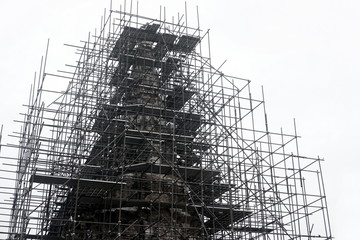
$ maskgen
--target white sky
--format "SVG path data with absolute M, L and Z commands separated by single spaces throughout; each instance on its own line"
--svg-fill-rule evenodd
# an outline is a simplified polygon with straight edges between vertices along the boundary
M 210 30 L 213 65 L 218 66 L 225 60 L 224 73 L 252 80 L 252 88 L 256 96 L 261 97 L 261 84 L 265 89 L 266 104 L 270 123 L 270 130 L 278 131 L 282 127 L 287 131 L 292 131 L 293 118 L 296 118 L 298 132 L 302 137 L 300 141 L 300 152 L 304 155 L 326 158 L 323 167 L 333 234 L 338 239 L 355 239 L 359 225 L 360 203 L 359 171 L 360 161 L 356 151 L 359 150 L 360 118 L 359 106 L 360 100 L 360 2 L 347 0 L 225 0 L 221 1 L 209 0 L 193 0 L 187 2 L 189 19 L 196 20 L 196 5 L 199 6 L 201 28 Z M 0 11 L 1 54 L 0 75 L 0 124 L 4 124 L 4 135 L 19 130 L 19 126 L 11 120 L 23 118 L 18 114 L 26 109 L 21 105 L 27 103 L 29 90 L 35 71 L 38 71 L 41 57 L 45 52 L 47 39 L 50 38 L 49 71 L 54 72 L 58 69 L 64 69 L 64 64 L 69 63 L 74 59 L 73 49 L 63 46 L 64 43 L 79 45 L 81 40 L 87 39 L 88 32 L 100 27 L 100 20 L 105 8 L 109 8 L 109 0 L 67 0 L 57 1 L 35 0 L 2 0 Z M 159 17 L 159 5 L 166 6 L 167 16 L 171 16 L 184 11 L 185 1 L 173 0 L 139 0 L 139 14 Z M 3 135 L 3 143 L 14 141 Z M 114 1 L 114 5 L 118 5 L 121 1 Z

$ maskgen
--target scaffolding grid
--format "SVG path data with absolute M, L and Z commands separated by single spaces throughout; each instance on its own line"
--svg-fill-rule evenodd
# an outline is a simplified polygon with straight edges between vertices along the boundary
M 321 159 L 300 155 L 295 123 L 294 133 L 272 132 L 268 127 L 264 97 L 255 100 L 251 93 L 249 80 L 226 75 L 211 65 L 209 34 L 198 27 L 188 26 L 186 13 L 171 22 L 145 17 L 134 13 L 111 9 L 108 15 L 103 15 L 100 32 L 90 35 L 82 47 L 70 45 L 80 57 L 75 65 L 69 65 L 68 70 L 54 74 L 46 72 L 46 54 L 36 84 L 32 89 L 27 111 L 23 117 L 21 130 L 15 138 L 19 139 L 19 145 L 3 145 L 20 150 L 17 158 L 2 156 L 9 162 L 16 162 L 16 183 L 12 203 L 6 202 L 0 207 L 9 213 L 8 239 L 250 239 L 332 239 L 321 167 Z M 69 85 L 64 92 L 43 88 L 46 78 L 69 79 Z M 43 99 L 54 99 L 46 104 Z

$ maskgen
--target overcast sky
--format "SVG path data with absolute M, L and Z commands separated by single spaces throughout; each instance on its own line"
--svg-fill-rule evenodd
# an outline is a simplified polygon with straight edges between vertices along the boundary
M 360 85 L 360 2 L 345 0 L 262 0 L 226 0 L 221 1 L 209 0 L 193 0 L 187 2 L 189 19 L 196 20 L 196 6 L 199 6 L 201 28 L 210 30 L 213 63 L 216 66 L 227 60 L 222 70 L 224 73 L 252 80 L 252 89 L 260 99 L 261 85 L 265 90 L 266 103 L 270 124 L 270 130 L 278 131 L 282 127 L 287 131 L 292 131 L 293 118 L 296 118 L 298 132 L 302 137 L 300 141 L 300 151 L 303 155 L 326 158 L 323 167 L 333 234 L 338 239 L 355 239 L 359 225 L 360 205 L 359 169 L 360 163 L 358 155 L 360 130 L 359 95 Z M 88 32 L 100 27 L 100 20 L 105 8 L 109 8 L 110 0 L 67 0 L 57 1 L 35 0 L 2 0 L 0 10 L 1 53 L 0 76 L 0 107 L 1 113 L 0 124 L 4 124 L 4 135 L 19 130 L 19 125 L 13 123 L 12 119 L 22 119 L 18 113 L 26 109 L 21 105 L 27 103 L 29 90 L 35 71 L 38 71 L 41 57 L 45 52 L 47 39 L 50 38 L 48 70 L 54 72 L 58 69 L 63 69 L 65 63 L 72 63 L 74 56 L 73 49 L 63 46 L 64 43 L 79 45 L 81 40 L 87 39 Z M 185 2 L 176 0 L 139 0 L 139 14 L 159 17 L 159 5 L 166 6 L 167 16 L 171 16 L 184 11 Z M 12 140 L 3 136 L 3 144 Z M 119 5 L 121 1 L 114 1 L 114 5 Z

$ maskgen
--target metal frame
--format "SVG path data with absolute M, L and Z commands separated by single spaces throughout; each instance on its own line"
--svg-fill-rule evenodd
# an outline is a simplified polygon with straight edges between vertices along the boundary
M 189 27 L 186 14 L 169 23 L 164 16 L 154 20 L 131 12 L 111 10 L 108 16 L 104 15 L 100 32 L 89 36 L 83 47 L 70 46 L 75 48 L 79 58 L 76 66 L 69 66 L 69 70 L 53 74 L 46 72 L 46 57 L 41 67 L 37 88 L 33 87 L 22 129 L 17 137 L 20 141 L 18 146 L 8 145 L 19 149 L 13 204 L 2 204 L 11 216 L 8 239 L 332 239 L 321 168 L 321 159 L 302 156 L 299 152 L 296 129 L 290 134 L 269 131 L 264 100 L 252 98 L 249 80 L 226 75 L 211 65 L 209 34 L 196 27 Z M 44 89 L 44 80 L 49 78 L 71 79 L 65 92 Z M 56 99 L 47 105 L 41 100 Z M 15 159 L 3 156 L 7 160 Z

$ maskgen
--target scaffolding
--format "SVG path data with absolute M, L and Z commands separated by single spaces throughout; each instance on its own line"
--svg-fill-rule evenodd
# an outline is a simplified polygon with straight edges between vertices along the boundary
M 55 74 L 46 72 L 46 55 L 37 84 L 33 88 L 21 132 L 16 136 L 20 144 L 4 146 L 19 148 L 18 158 L 2 156 L 4 160 L 17 160 L 16 183 L 12 203 L 2 203 L 2 209 L 9 209 L 8 239 L 225 239 L 332 239 L 321 168 L 321 159 L 303 156 L 299 154 L 296 127 L 294 133 L 273 132 L 269 130 L 264 99 L 255 99 L 251 94 L 249 80 L 226 75 L 211 64 L 208 32 L 201 30 L 199 26 L 188 26 L 187 15 L 178 16 L 176 20 L 155 19 L 128 12 L 111 9 L 103 18 L 99 32 L 89 36 L 82 47 L 71 45 L 79 56 L 77 64 Z M 69 79 L 69 86 L 62 92 L 43 88 L 47 78 Z M 42 100 L 54 99 L 46 103 Z

